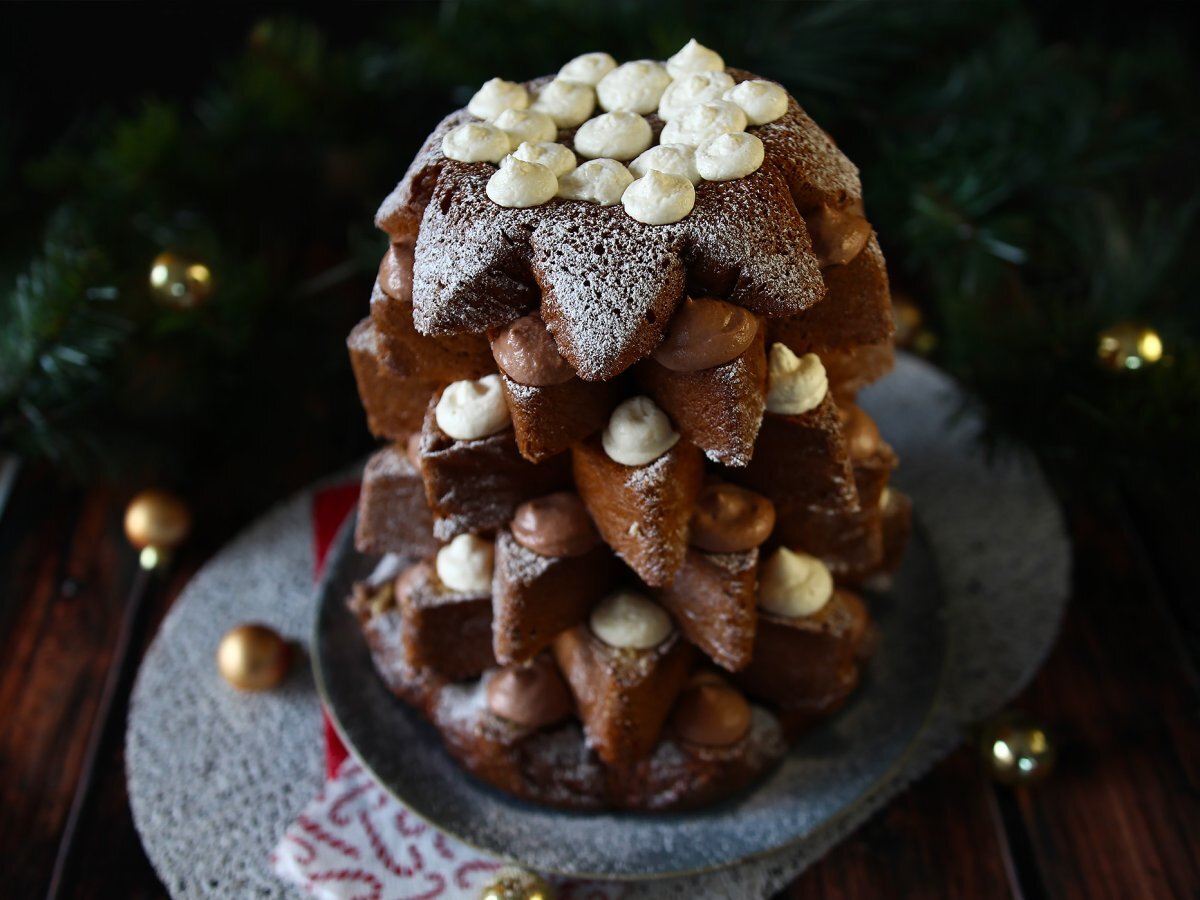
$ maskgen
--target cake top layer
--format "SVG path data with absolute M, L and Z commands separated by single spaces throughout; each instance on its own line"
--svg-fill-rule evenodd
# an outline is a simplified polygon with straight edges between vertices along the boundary
M 822 211 L 862 210 L 858 171 L 783 89 L 740 70 L 726 68 L 717 54 L 692 42 L 664 63 L 642 59 L 619 66 L 605 54 L 588 54 L 569 62 L 558 75 L 520 84 L 493 79 L 481 88 L 467 108 L 448 116 L 432 133 L 398 186 L 380 207 L 375 221 L 396 243 L 414 245 L 413 320 L 423 334 L 481 333 L 538 310 L 564 359 L 585 380 L 608 380 L 653 351 L 684 294 L 722 298 L 763 317 L 789 316 L 809 308 L 824 296 L 824 280 L 806 219 L 828 218 Z

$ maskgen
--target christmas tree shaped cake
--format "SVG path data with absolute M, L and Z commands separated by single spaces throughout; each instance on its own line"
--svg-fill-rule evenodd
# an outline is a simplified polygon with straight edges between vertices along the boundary
M 675 809 L 707 803 L 742 787 L 780 758 L 793 738 L 845 702 L 873 648 L 873 627 L 856 585 L 890 574 L 907 538 L 909 506 L 887 483 L 897 459 L 855 399 L 859 389 L 891 368 L 892 318 L 884 259 L 865 214 L 857 170 L 781 86 L 735 69 L 694 40 L 666 61 L 617 62 L 603 52 L 574 58 L 556 75 L 521 85 L 494 78 L 436 128 L 376 217 L 390 241 L 366 318 L 350 336 L 349 347 L 370 429 L 388 442 L 365 470 L 357 539 L 362 552 L 395 554 L 395 574 L 358 587 L 353 601 L 381 676 L 393 691 L 428 717 L 465 768 L 504 790 L 535 801 L 575 808 Z

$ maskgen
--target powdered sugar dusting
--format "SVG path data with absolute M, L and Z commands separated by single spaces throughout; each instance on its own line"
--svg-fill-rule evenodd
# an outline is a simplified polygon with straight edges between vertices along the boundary
M 559 202 L 537 226 L 530 239 L 531 261 L 542 292 L 542 315 L 561 352 L 584 380 L 608 380 L 648 354 L 659 343 L 668 320 L 684 294 L 685 274 L 682 256 L 685 238 L 678 231 L 648 228 L 627 217 L 620 208 Z
M 496 672 L 490 669 L 480 679 L 470 682 L 449 684 L 442 688 L 431 708 L 431 718 L 441 727 L 453 727 L 474 726 L 488 710 L 486 695 L 487 684 Z
M 497 534 L 496 543 L 496 556 L 497 580 L 501 567 L 510 583 L 526 586 L 532 584 L 543 575 L 559 558 L 542 556 L 523 546 L 507 531 L 502 531 Z M 500 593 L 494 587 L 493 594 Z
M 420 474 L 408 458 L 404 448 L 398 445 L 393 445 L 383 449 L 372 456 L 368 463 L 368 470 L 373 476 L 394 477 L 412 477 Z
M 462 110 L 441 122 L 377 215 L 377 222 L 395 238 L 419 228 L 414 271 L 414 318 L 418 329 L 427 334 L 483 332 L 538 306 L 561 351 L 584 380 L 608 380 L 648 354 L 661 338 L 665 320 L 682 297 L 685 282 L 769 316 L 791 315 L 814 305 L 824 294 L 824 283 L 796 202 L 861 196 L 857 170 L 790 97 L 788 112 L 774 122 L 751 129 L 763 142 L 767 160 L 759 171 L 736 181 L 701 184 L 692 215 L 671 226 L 647 226 L 633 220 L 619 208 L 556 200 L 530 210 L 505 210 L 486 198 L 485 187 L 494 167 L 486 163 L 464 164 L 446 160 L 439 149 L 442 135 L 472 117 Z M 754 77 L 748 73 L 729 70 L 736 82 Z M 560 140 L 569 140 L 571 131 L 561 131 Z M 661 123 L 651 114 L 653 129 Z
M 395 578 L 411 560 L 401 555 L 393 553 L 389 553 L 382 556 L 375 568 L 366 579 L 366 583 L 369 587 L 376 588 Z
M 746 551 L 727 553 L 705 553 L 705 560 L 714 566 L 732 575 L 742 574 L 757 567 L 759 555 L 758 548 Z

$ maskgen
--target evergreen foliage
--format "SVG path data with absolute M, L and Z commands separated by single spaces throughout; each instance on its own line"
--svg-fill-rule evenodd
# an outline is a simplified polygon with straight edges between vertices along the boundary
M 1063 490 L 1123 489 L 1154 497 L 1200 496 L 1192 458 L 1200 445 L 1200 303 L 1196 301 L 1200 139 L 1196 63 L 1184 32 L 1120 34 L 1099 16 L 1062 35 L 1061 8 L 1011 2 L 833 2 L 745 4 L 577 4 L 554 0 L 499 5 L 461 0 L 396 8 L 371 40 L 347 49 L 330 49 L 319 29 L 296 20 L 268 20 L 254 29 L 240 58 L 222 64 L 194 104 L 149 98 L 138 110 L 96 110 L 90 128 L 67 135 L 55 151 L 15 171 L 11 136 L 19 127 L 0 106 L 0 219 L 8 236 L 0 252 L 0 448 L 51 460 L 83 475 L 146 463 L 192 473 L 216 453 L 235 466 L 235 435 L 261 433 L 264 409 L 272 410 L 272 442 L 299 445 L 316 434 L 361 432 L 341 337 L 366 309 L 366 289 L 385 243 L 370 227 L 370 214 L 437 119 L 492 74 L 521 79 L 554 70 L 574 53 L 603 48 L 622 58 L 666 57 L 693 34 L 734 64 L 782 81 L 863 169 L 868 215 L 880 234 L 896 287 L 916 299 L 938 341 L 932 357 L 969 387 L 984 413 L 991 447 L 1015 440 L 1032 446 Z M 216 291 L 203 308 L 177 311 L 152 304 L 147 279 L 150 260 L 165 248 L 201 259 L 215 272 Z M 1165 339 L 1166 359 L 1142 371 L 1110 372 L 1096 362 L 1097 335 L 1106 325 L 1133 320 L 1153 325 Z M 358 439 L 342 438 L 346 457 L 362 449 Z M 244 475 L 262 460 L 251 452 Z

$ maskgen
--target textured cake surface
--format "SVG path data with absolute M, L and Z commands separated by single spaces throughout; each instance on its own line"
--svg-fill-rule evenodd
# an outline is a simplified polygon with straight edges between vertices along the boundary
M 603 73 L 617 63 L 593 59 L 600 88 L 542 78 L 521 84 L 492 80 L 463 109 L 444 118 L 375 215 L 390 241 L 365 319 L 348 342 L 371 430 L 392 442 L 368 466 L 357 543 L 362 552 L 396 551 L 406 541 L 423 561 L 392 578 L 361 586 L 353 600 L 377 669 L 392 691 L 428 716 L 459 763 L 479 777 L 522 798 L 570 808 L 670 809 L 708 804 L 744 787 L 784 754 L 790 741 L 836 710 L 854 690 L 875 642 L 868 607 L 855 590 L 896 570 L 911 523 L 908 500 L 886 485 L 898 461 L 855 401 L 858 390 L 891 369 L 893 327 L 886 264 L 866 217 L 858 171 L 789 94 L 692 43 L 646 77 L 696 101 L 633 111 Z M 657 154 L 617 156 L 590 162 L 593 135 L 615 122 Z M 603 101 L 589 116 L 553 106 L 554 83 L 563 96 Z M 601 170 L 619 186 L 577 188 Z

